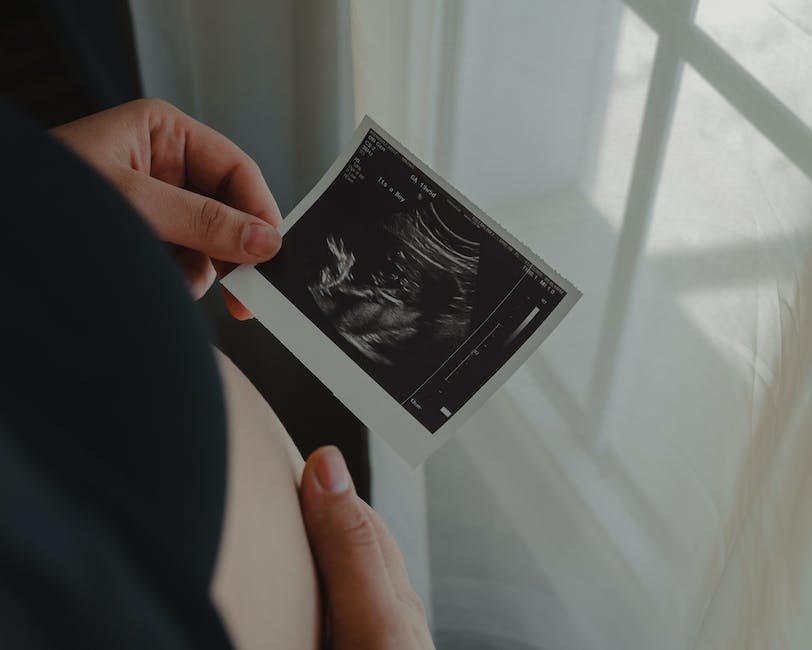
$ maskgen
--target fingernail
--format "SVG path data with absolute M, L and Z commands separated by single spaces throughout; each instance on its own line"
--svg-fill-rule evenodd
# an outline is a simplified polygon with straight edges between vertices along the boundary
M 263 258 L 269 258 L 277 253 L 281 245 L 281 236 L 277 230 L 271 226 L 263 223 L 253 223 L 244 228 L 242 240 L 243 249 L 248 253 L 255 256 Z
M 316 468 L 316 476 L 322 488 L 329 492 L 336 493 L 340 493 L 345 491 L 351 486 L 351 479 L 344 459 L 340 451 L 335 446 L 328 446 L 320 454 L 318 464 Z

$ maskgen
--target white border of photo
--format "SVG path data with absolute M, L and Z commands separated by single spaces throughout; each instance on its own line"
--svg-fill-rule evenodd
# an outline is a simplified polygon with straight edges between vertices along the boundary
M 430 432 L 306 317 L 253 266 L 243 265 L 222 279 L 221 283 L 245 305 L 263 325 L 278 339 L 348 408 L 370 429 L 382 438 L 413 467 L 418 466 L 445 443 L 451 436 L 527 359 L 564 318 L 581 296 L 580 291 L 435 173 L 369 117 L 365 116 L 354 133 L 350 142 L 316 185 L 283 221 L 280 231 L 283 235 L 299 220 L 343 171 L 370 129 L 374 130 L 413 164 L 565 291 L 566 295 L 547 318 L 529 338 L 481 388 L 434 433 Z

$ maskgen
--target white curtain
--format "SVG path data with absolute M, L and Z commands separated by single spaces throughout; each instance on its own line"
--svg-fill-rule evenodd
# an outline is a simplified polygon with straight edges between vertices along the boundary
M 321 175 L 353 129 L 348 5 L 346 0 L 272 0 L 130 0 L 144 91 L 147 95 L 164 98 L 231 137 L 259 163 L 284 213 L 288 211 Z
M 284 205 L 292 205 L 321 171 L 355 121 L 366 112 L 582 288 L 585 297 L 530 360 L 418 474 L 406 469 L 381 442 L 373 446 L 374 498 L 405 548 L 413 578 L 430 606 L 438 648 L 809 648 L 812 644 L 812 97 L 812 5 L 806 0 L 608 0 L 414 1 L 170 3 L 142 0 L 133 3 L 146 88 L 159 94 L 186 93 L 193 111 L 239 140 L 259 160 Z

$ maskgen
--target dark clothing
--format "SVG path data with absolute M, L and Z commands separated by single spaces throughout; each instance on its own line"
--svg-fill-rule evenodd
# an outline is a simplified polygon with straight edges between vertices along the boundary
M 226 462 L 225 415 L 221 388 L 204 326 L 172 259 L 126 202 L 90 169 L 7 106 L 0 103 L 2 216 L 0 268 L 3 290 L 0 312 L 0 647 L 162 648 L 229 647 L 227 636 L 208 595 L 222 526 Z

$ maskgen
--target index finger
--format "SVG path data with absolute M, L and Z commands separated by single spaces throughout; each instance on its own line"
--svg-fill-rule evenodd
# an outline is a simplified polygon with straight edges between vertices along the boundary
M 166 182 L 182 177 L 184 184 L 210 197 L 215 198 L 230 206 L 258 217 L 278 228 L 281 223 L 281 214 L 274 198 L 256 162 L 227 137 L 168 104 L 157 102 L 150 108 L 149 127 L 152 152 L 152 175 Z

